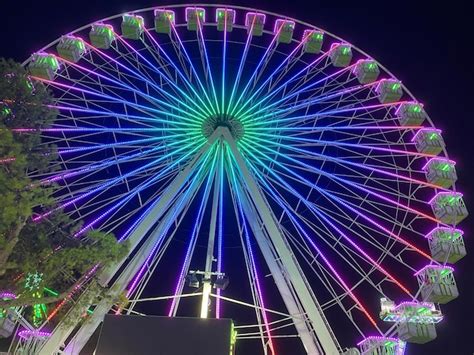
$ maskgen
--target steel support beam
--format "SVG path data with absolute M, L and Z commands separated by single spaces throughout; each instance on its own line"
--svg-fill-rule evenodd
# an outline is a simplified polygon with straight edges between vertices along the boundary
M 274 256 L 269 257 L 265 257 L 269 267 L 276 269 L 271 271 L 280 291 L 285 300 L 288 287 L 285 287 L 284 282 L 288 281 L 291 285 L 309 320 L 324 353 L 328 355 L 332 355 L 339 354 L 338 345 L 337 341 L 327 320 L 298 263 L 278 226 L 278 223 L 266 199 L 249 170 L 242 155 L 239 150 L 235 141 L 228 129 L 222 127 L 215 131 L 220 130 L 232 153 L 239 168 L 240 174 L 245 184 L 248 194 L 246 194 L 253 203 L 280 262 L 282 266 L 282 269 L 271 265 L 275 260 Z M 319 344 L 315 340 L 309 338 L 311 328 L 299 334 L 309 355 L 321 353 L 317 350 Z M 263 255 L 269 252 L 268 247 L 269 240 L 259 238 L 258 242 L 260 247 L 265 247 L 262 250 Z M 250 220 L 254 219 L 254 215 L 250 212 L 245 214 Z M 257 234 L 261 234 L 261 228 L 254 226 L 257 230 Z M 281 272 L 284 280 L 277 282 Z
M 167 214 L 118 278 L 112 289 L 117 295 L 124 290 L 128 283 L 138 271 L 155 244 L 157 238 L 161 237 L 165 226 L 169 220 L 174 221 L 170 216 L 175 216 L 177 211 L 173 208 L 169 208 L 171 203 L 175 198 L 191 175 L 202 158 L 212 146 L 216 140 L 221 135 L 216 132 L 209 137 L 208 141 L 199 151 L 180 173 L 176 177 L 165 191 L 160 199 L 144 218 L 136 227 L 128 239 L 130 242 L 130 250 L 126 257 L 102 271 L 98 276 L 100 285 L 106 287 L 111 279 L 118 271 L 122 265 L 129 257 L 146 233 L 162 218 L 164 213 L 169 210 Z M 102 320 L 113 304 L 109 305 L 101 302 L 96 308 L 89 322 L 81 328 L 67 347 L 65 351 L 68 354 L 78 354 Z M 55 329 L 51 336 L 43 345 L 38 355 L 49 355 L 58 353 L 63 345 L 74 330 L 79 321 L 79 319 L 73 324 L 66 326 L 60 323 Z M 187 190 L 181 197 L 181 199 L 190 195 Z M 82 302 L 78 302 L 73 308 L 79 306 L 76 306 Z
M 207 318 L 209 309 L 209 298 L 212 288 L 211 282 L 212 268 L 212 264 L 214 257 L 214 250 L 216 230 L 217 218 L 217 213 L 218 207 L 222 209 L 222 206 L 218 206 L 220 186 L 220 176 L 221 172 L 220 169 L 216 169 L 216 172 L 214 176 L 214 186 L 213 199 L 210 224 L 207 250 L 206 261 L 203 280 L 203 293 L 202 297 L 200 317 L 203 318 Z M 219 149 L 222 149 L 222 143 L 219 139 Z

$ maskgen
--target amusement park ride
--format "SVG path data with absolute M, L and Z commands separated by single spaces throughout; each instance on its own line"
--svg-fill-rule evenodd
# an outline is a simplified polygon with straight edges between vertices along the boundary
M 276 354 L 282 343 L 298 338 L 307 354 L 403 355 L 408 343 L 426 343 L 436 338 L 436 324 L 444 319 L 440 306 L 458 297 L 453 265 L 466 255 L 462 231 L 456 227 L 468 214 L 461 194 L 456 189 L 456 163 L 448 158 L 441 132 L 435 128 L 422 104 L 380 63 L 346 41 L 312 25 L 269 12 L 235 6 L 209 5 L 179 5 L 140 10 L 104 19 L 60 37 L 24 62 L 34 80 L 51 89 L 59 115 L 53 127 L 42 129 L 43 141 L 58 145 L 59 159 L 47 177 L 31 172 L 31 178 L 59 185 L 53 197 L 70 216 L 85 223 L 73 238 L 81 238 L 92 228 L 115 233 L 119 242 L 127 240 L 131 246 L 128 256 L 107 268 L 94 264 L 65 301 L 59 303 L 37 324 L 31 324 L 22 317 L 22 307 L 2 310 L 0 336 L 13 336 L 12 354 L 77 354 L 85 346 L 108 313 L 143 315 L 142 302 L 157 302 L 154 315 L 173 317 L 228 318 L 234 322 L 229 351 L 235 351 L 235 343 L 254 342 L 262 354 Z M 176 281 L 146 299 L 146 287 L 157 283 L 155 273 L 173 274 Z M 69 314 L 87 315 L 66 324 L 53 317 L 61 307 Z M 109 295 L 92 304 L 84 301 L 95 297 L 94 279 Z M 351 345 L 338 323 L 348 323 L 359 343 Z M 37 210 L 33 221 L 47 218 L 52 211 Z M 126 307 L 116 306 L 118 296 L 125 294 L 130 302 Z M 5 290 L 3 300 L 17 297 Z M 27 129 L 17 128 L 16 134 L 28 134 Z M 241 264 L 228 261 L 240 258 Z M 181 248 L 170 252 L 177 243 Z

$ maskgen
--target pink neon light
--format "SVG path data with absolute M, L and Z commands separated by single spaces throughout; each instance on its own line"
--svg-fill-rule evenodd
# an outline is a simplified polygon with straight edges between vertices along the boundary
M 424 105 L 423 104 L 415 101 L 411 101 L 413 102 L 404 102 L 401 104 L 400 105 L 395 112 L 396 115 L 400 115 L 399 114 L 401 110 L 401 109 L 408 105 L 418 105 L 422 107 L 423 109 Z
M 359 346 L 365 343 L 365 342 L 373 340 L 378 341 L 390 341 L 399 343 L 400 341 L 400 339 L 388 337 L 374 336 L 370 336 L 360 341 L 357 345 Z
M 82 280 L 78 282 L 71 292 L 59 303 L 47 317 L 47 321 L 50 321 L 57 313 L 71 298 L 82 286 L 95 272 L 100 265 L 101 264 L 97 264 L 92 268 L 84 275 Z
M 462 197 L 463 195 L 463 194 L 459 192 L 449 191 L 442 191 L 444 192 L 440 192 L 433 197 L 428 203 L 429 204 L 431 204 L 441 197 L 445 196 Z
M 205 11 L 203 8 L 199 7 L 187 7 L 185 10 L 185 20 L 187 21 L 189 20 L 189 16 L 191 16 L 191 14 L 195 14 L 194 15 L 198 20 L 199 22 L 199 17 L 197 14 L 199 10 L 199 12 L 202 11 L 203 13 L 203 17 L 202 21 L 205 22 Z
M 428 302 L 418 302 L 408 301 L 404 301 L 397 305 L 392 309 L 395 311 L 402 309 L 400 308 L 409 307 L 426 307 L 431 309 L 432 310 L 436 310 L 434 303 Z
M 42 331 L 34 330 L 35 331 L 25 329 L 25 330 L 20 331 L 18 334 L 19 337 L 26 340 L 32 337 L 50 337 L 51 335 L 51 333 Z
M 235 10 L 231 9 L 223 8 L 217 8 L 216 11 L 216 21 L 219 19 L 218 16 L 219 11 L 221 11 L 225 13 L 225 20 L 230 19 L 232 22 L 232 24 L 235 24 L 235 14 L 236 14 Z M 230 18 L 229 16 L 230 14 Z
M 379 81 L 379 85 L 376 87 L 375 91 L 378 93 L 380 93 L 381 88 L 385 83 L 394 84 L 400 84 L 400 86 L 402 82 L 398 80 L 390 79 L 382 79 Z
M 458 229 L 446 227 L 436 227 L 428 233 L 424 238 L 431 239 L 432 235 L 433 234 L 439 231 L 443 232 L 454 233 L 460 233 L 462 237 L 463 234 L 464 236 L 464 231 Z
M 16 158 L 12 157 L 8 158 L 0 159 L 0 164 L 11 162 L 16 160 Z
M 446 270 L 446 269 L 452 272 L 454 272 L 454 268 L 450 267 L 451 266 L 433 265 L 427 265 L 415 273 L 414 272 L 414 276 L 418 276 L 419 274 L 423 273 L 427 270 Z
M 423 171 L 426 171 L 428 166 L 434 162 L 437 161 L 441 163 L 448 163 L 452 165 L 455 165 L 456 163 L 455 161 L 443 158 L 437 157 L 429 160 L 422 168 Z
M 295 22 L 290 20 L 281 19 L 277 19 L 274 26 L 274 34 L 279 34 L 283 27 L 287 25 L 290 25 L 293 30 L 295 26 Z
M 414 141 L 417 139 L 418 135 L 423 134 L 427 134 L 436 132 L 437 133 L 441 134 L 443 132 L 439 129 L 429 128 L 423 128 L 416 132 L 416 133 L 413 137 L 411 141 L 413 142 Z M 435 157 L 434 155 L 433 157 Z
M 171 19 L 171 21 L 174 25 L 175 23 L 175 12 L 171 10 L 155 9 L 154 12 L 155 17 L 157 17 L 158 14 L 162 14 L 163 13 L 168 15 L 169 17 L 167 18 Z M 171 14 L 173 15 L 170 15 Z
M 254 24 L 265 24 L 266 20 L 266 15 L 261 13 L 249 12 L 246 15 L 245 20 L 245 24 L 247 27 Z M 252 20 L 250 19 L 252 16 Z
M 7 291 L 0 291 L 0 299 L 16 299 L 17 297 L 14 293 Z

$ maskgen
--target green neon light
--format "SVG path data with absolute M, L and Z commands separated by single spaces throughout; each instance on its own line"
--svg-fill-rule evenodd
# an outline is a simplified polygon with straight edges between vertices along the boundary
M 45 291 L 50 294 L 54 296 L 59 296 L 59 293 L 50 289 L 46 287 L 45 286 L 44 291 Z
M 451 167 L 449 163 L 446 163 L 442 165 L 440 169 L 443 171 L 448 171 L 452 168 Z
M 420 113 L 422 111 L 422 107 L 419 105 L 412 105 L 409 110 L 410 111 L 416 113 Z
M 2 108 L 2 115 L 6 116 L 10 114 L 11 114 L 12 110 L 7 107 L 3 107 L 5 108 Z
M 391 88 L 393 91 L 397 91 L 400 87 L 401 85 L 398 83 L 394 83 Z

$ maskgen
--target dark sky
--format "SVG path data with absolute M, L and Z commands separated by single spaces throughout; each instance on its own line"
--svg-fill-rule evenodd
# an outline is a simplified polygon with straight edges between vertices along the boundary
M 474 35 L 472 13 L 468 7 L 468 1 L 455 0 L 438 2 L 370 0 L 361 1 L 269 0 L 227 1 L 230 4 L 255 7 L 283 14 L 303 20 L 335 34 L 359 47 L 383 64 L 409 88 L 417 99 L 422 102 L 438 128 L 442 129 L 450 157 L 458 162 L 459 190 L 464 193 L 466 203 L 474 216 L 474 159 L 474 119 L 473 100 L 474 73 L 472 41 Z M 22 62 L 32 53 L 64 34 L 86 24 L 114 14 L 146 7 L 177 3 L 166 1 L 129 0 L 85 1 L 51 0 L 33 1 L 3 0 L 1 7 L 0 56 L 12 58 Z M 410 346 L 409 354 L 448 354 L 461 355 L 474 353 L 474 326 L 471 322 L 474 318 L 474 244 L 473 240 L 474 223 L 472 217 L 462 222 L 468 249 L 472 252 L 455 267 L 460 294 L 458 299 L 442 308 L 446 315 L 445 320 L 438 328 L 438 340 L 421 347 Z

